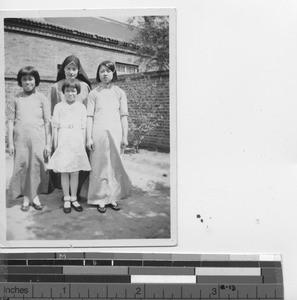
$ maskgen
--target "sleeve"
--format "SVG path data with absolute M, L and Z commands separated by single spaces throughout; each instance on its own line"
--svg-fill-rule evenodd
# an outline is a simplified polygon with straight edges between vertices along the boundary
M 6 112 L 7 120 L 13 120 L 11 121 L 15 120 L 16 116 L 16 99 L 14 98 L 9 101 L 8 102 Z
M 88 94 L 89 94 L 91 90 L 89 86 L 89 85 L 84 82 L 80 82 L 81 88 L 80 94 L 78 96 L 78 100 L 86 106 L 87 106 L 87 102 Z
M 54 108 L 55 106 L 58 102 L 57 95 L 57 86 L 55 83 L 51 88 L 50 95 L 50 99 L 51 115 L 53 115 Z
M 93 117 L 95 112 L 95 106 L 96 98 L 93 92 L 89 93 L 89 94 L 87 98 L 87 117 Z
M 53 114 L 52 123 L 52 127 L 55 128 L 59 128 L 60 126 L 60 105 L 55 105 Z
M 86 128 L 87 120 L 87 113 L 86 109 L 84 105 L 82 105 L 81 114 L 81 126 L 82 124 L 81 128 L 84 129 Z
M 123 116 L 128 116 L 128 109 L 127 100 L 126 93 L 122 90 L 121 89 L 120 104 L 120 115 Z
M 50 108 L 50 104 L 47 98 L 42 94 L 39 95 L 41 95 L 41 99 L 42 111 L 44 122 L 47 123 L 50 121 L 50 115 L 51 117 Z

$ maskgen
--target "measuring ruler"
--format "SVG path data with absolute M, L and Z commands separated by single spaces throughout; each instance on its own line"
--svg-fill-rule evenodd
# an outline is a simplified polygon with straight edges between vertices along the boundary
M 42 300 L 65 299 L 127 299 L 234 299 L 259 300 L 284 299 L 282 268 L 280 255 L 218 255 L 129 253 L 1 253 L 0 258 L 0 300 L 29 299 Z

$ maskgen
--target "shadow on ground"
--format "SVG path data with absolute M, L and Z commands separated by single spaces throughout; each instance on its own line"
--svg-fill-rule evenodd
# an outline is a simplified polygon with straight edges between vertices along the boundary
M 164 158 L 169 161 L 169 154 L 162 154 L 162 164 L 158 163 L 148 163 L 149 159 L 131 159 L 131 156 L 125 156 L 124 161 L 127 171 L 133 183 L 133 193 L 129 198 L 118 201 L 122 208 L 120 211 L 114 211 L 108 207 L 106 214 L 100 214 L 95 207 L 87 205 L 86 199 L 82 199 L 81 204 L 85 210 L 79 213 L 74 210 L 69 214 L 64 214 L 63 210 L 62 191 L 57 189 L 52 193 L 48 195 L 41 195 L 40 199 L 45 208 L 41 211 L 37 211 L 30 207 L 30 211 L 25 213 L 20 210 L 22 198 L 15 200 L 11 200 L 7 196 L 7 240 L 93 240 L 116 239 L 155 239 L 170 238 L 170 188 L 169 163 L 164 165 Z M 8 158 L 7 166 L 12 163 Z

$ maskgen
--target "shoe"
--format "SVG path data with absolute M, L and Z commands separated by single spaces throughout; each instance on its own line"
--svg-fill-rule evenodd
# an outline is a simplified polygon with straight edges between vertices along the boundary
M 78 212 L 79 212 L 83 211 L 83 207 L 79 204 L 77 200 L 73 201 L 71 201 L 71 206 Z M 75 202 L 76 205 L 74 205 Z
M 63 209 L 64 213 L 70 213 L 71 211 L 71 206 L 69 207 L 65 207 L 65 203 L 70 202 L 70 200 L 64 200 L 64 205 Z
M 100 213 L 105 213 L 106 211 L 106 207 L 102 207 L 98 206 L 97 209 Z
M 23 212 L 28 212 L 30 208 L 30 205 L 25 205 L 27 206 L 23 205 L 22 204 L 21 209 Z
M 111 209 L 115 210 L 116 211 L 122 210 L 120 209 L 122 208 L 118 205 L 110 204 L 109 207 L 110 205 Z
M 41 205 L 36 204 L 33 202 L 29 204 L 34 208 L 34 209 L 39 210 L 39 211 L 43 209 L 43 206 Z

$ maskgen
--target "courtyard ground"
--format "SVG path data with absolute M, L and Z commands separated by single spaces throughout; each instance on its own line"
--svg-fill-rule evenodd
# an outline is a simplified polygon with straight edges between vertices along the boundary
M 133 184 L 133 192 L 131 196 L 118 202 L 123 208 L 117 212 L 108 208 L 106 214 L 101 214 L 97 211 L 96 207 L 88 206 L 84 198 L 81 203 L 85 211 L 79 213 L 74 210 L 69 214 L 63 213 L 62 191 L 57 189 L 52 193 L 48 195 L 42 195 L 40 198 L 41 202 L 44 207 L 42 211 L 37 211 L 32 208 L 27 212 L 21 212 L 22 197 L 16 200 L 7 199 L 6 219 L 7 227 L 7 240 L 92 240 L 115 239 L 139 239 L 170 238 L 170 155 L 168 154 L 145 150 L 140 150 L 140 154 L 124 154 L 123 157 L 124 164 Z M 8 190 L 10 178 L 12 173 L 13 160 L 7 154 L 6 159 L 6 187 Z

